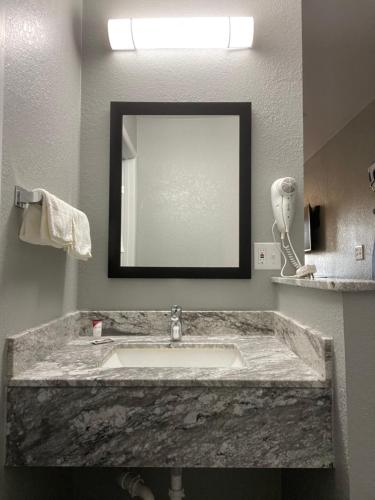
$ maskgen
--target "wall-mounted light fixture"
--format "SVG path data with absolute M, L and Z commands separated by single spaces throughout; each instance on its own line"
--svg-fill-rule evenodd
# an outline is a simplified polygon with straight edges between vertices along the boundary
M 111 49 L 116 50 L 159 49 L 169 49 L 173 48 L 182 49 L 208 48 L 227 49 L 250 48 L 253 42 L 254 26 L 254 17 L 189 17 L 175 18 L 112 19 L 108 20 L 108 32 Z

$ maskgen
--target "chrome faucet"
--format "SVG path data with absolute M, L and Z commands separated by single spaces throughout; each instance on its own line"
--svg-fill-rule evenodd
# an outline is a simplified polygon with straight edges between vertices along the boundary
M 181 319 L 182 309 L 179 305 L 174 305 L 171 309 L 171 341 L 173 342 L 177 341 L 181 341 L 182 337 L 182 324 Z

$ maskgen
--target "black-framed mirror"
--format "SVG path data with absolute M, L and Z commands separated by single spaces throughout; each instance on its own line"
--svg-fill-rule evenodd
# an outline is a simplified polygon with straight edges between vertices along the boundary
M 216 103 L 111 102 L 110 145 L 109 248 L 108 273 L 109 278 L 251 278 L 251 103 Z

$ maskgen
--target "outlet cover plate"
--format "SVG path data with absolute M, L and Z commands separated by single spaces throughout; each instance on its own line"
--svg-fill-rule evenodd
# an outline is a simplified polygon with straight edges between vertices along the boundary
M 364 250 L 364 245 L 356 245 L 355 248 L 355 257 L 356 261 L 360 261 L 365 259 Z
M 268 242 L 262 243 L 254 243 L 254 269 L 259 270 L 281 270 L 281 260 L 280 243 Z

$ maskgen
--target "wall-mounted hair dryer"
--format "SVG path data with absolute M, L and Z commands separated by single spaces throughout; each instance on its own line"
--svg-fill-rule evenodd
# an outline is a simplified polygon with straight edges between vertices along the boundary
M 273 212 L 276 224 L 282 238 L 284 239 L 285 233 L 289 233 L 290 228 L 294 218 L 295 210 L 296 182 L 294 178 L 290 177 L 277 179 L 271 186 L 271 199 Z
M 284 258 L 284 264 L 281 271 L 281 276 L 285 277 L 284 270 L 288 260 L 296 270 L 295 277 L 312 277 L 317 268 L 313 265 L 303 266 L 300 261 L 294 249 L 289 235 L 290 229 L 294 219 L 295 211 L 295 201 L 297 185 L 295 179 L 291 177 L 286 177 L 275 180 L 271 187 L 271 202 L 275 221 L 272 227 L 274 242 L 276 238 L 274 231 L 276 225 L 281 237 L 281 244 L 280 251 Z

